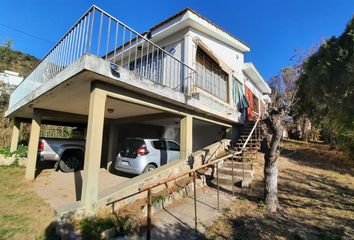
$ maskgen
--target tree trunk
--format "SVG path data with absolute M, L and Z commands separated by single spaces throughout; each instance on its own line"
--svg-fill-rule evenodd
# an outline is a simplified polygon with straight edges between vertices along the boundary
M 266 206 L 268 211 L 272 213 L 277 212 L 279 204 L 278 204 L 277 181 L 278 175 L 278 171 L 276 162 L 278 158 L 279 154 L 279 145 L 282 135 L 283 131 L 283 127 L 281 122 L 282 118 L 281 114 L 270 115 L 266 122 L 267 126 L 265 130 L 265 153 L 264 158 L 265 162 L 264 171 L 264 197 Z
M 272 162 L 268 160 L 265 159 L 265 165 L 264 170 L 265 180 L 264 178 L 265 184 L 264 197 L 266 206 L 268 211 L 271 212 L 277 212 L 278 206 L 278 199 L 277 186 L 277 182 L 278 172 L 276 162 Z

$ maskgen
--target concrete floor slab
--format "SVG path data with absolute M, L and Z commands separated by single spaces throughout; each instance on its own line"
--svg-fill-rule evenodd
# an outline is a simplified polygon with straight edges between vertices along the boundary
M 33 190 L 41 197 L 54 209 L 60 206 L 72 203 L 80 200 L 81 198 L 82 183 L 83 171 L 79 171 L 70 173 L 66 173 L 52 169 L 46 169 L 42 170 L 33 183 Z M 117 173 L 113 174 L 105 169 L 101 168 L 99 175 L 99 192 L 100 192 L 124 182 L 128 180 L 133 176 Z

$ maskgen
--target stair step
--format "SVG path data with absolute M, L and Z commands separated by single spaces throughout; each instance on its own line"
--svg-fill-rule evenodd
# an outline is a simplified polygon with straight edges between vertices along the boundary
M 250 126 L 247 126 L 242 129 L 242 131 L 251 131 L 254 127 L 254 125 Z M 255 130 L 260 129 L 256 127 Z
M 253 178 L 254 171 L 252 170 L 245 170 L 243 174 L 243 169 L 234 169 L 234 177 L 241 177 L 242 179 L 244 173 L 245 179 L 246 178 Z M 231 179 L 232 177 L 232 173 L 231 169 L 227 168 L 220 168 L 219 171 L 219 177 L 227 178 Z M 216 177 L 216 173 L 215 172 L 214 177 Z
M 234 179 L 234 183 L 232 180 L 231 176 L 227 175 L 219 174 L 219 184 L 222 185 L 227 185 L 231 186 L 237 182 L 241 181 L 242 180 L 242 176 L 235 176 Z M 252 180 L 253 176 L 245 174 L 245 179 L 250 180 Z M 217 180 L 216 175 L 215 177 L 212 181 L 213 184 L 217 184 Z
M 244 135 L 240 135 L 239 140 L 243 139 L 246 140 L 248 138 L 249 134 L 248 135 L 246 134 Z M 257 139 L 253 134 L 250 138 L 250 139 L 259 140 L 261 139 L 257 137 Z
M 219 174 L 228 175 L 230 178 L 232 175 L 232 168 L 220 168 L 219 170 Z M 242 177 L 243 175 L 243 170 L 241 169 L 235 169 L 234 167 L 234 178 L 235 176 L 238 177 Z M 253 170 L 246 170 L 245 168 L 244 173 L 246 178 L 250 177 L 251 179 L 253 176 Z
M 259 143 L 255 142 L 249 142 L 245 145 L 248 146 L 252 146 L 256 147 L 259 146 Z M 243 143 L 236 143 L 236 146 L 239 146 L 241 147 L 245 144 Z
M 252 156 L 256 157 L 258 152 L 258 150 L 256 149 L 252 149 L 254 150 L 245 150 L 242 155 L 240 154 L 233 156 L 233 158 L 239 159 L 243 157 L 247 157 L 251 156 L 254 157 Z M 237 148 L 234 149 L 237 151 L 236 149 L 239 149 Z M 231 156 L 230 160 L 232 158 Z
M 246 136 L 239 137 L 238 142 L 240 141 L 244 141 L 248 139 L 248 135 Z M 253 136 L 252 135 L 249 139 L 249 140 L 260 141 L 262 140 L 259 138 L 257 138 Z
M 231 161 L 224 161 L 223 166 L 223 168 L 228 168 L 232 169 L 232 162 L 233 162 L 234 168 L 235 169 L 242 169 L 243 165 L 243 163 L 241 162 Z M 253 169 L 253 165 L 250 163 L 244 163 L 244 168 L 247 170 L 251 170 Z
M 244 149 L 245 150 L 260 150 L 260 147 L 255 147 L 251 148 L 246 146 Z M 240 151 L 242 147 L 236 147 L 236 149 L 235 147 L 236 151 Z

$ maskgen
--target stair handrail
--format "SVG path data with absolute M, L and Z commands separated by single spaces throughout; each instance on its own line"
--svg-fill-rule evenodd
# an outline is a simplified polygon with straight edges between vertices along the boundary
M 232 159 L 232 183 L 234 182 L 234 162 L 233 160 L 236 155 L 240 154 L 242 155 L 244 150 L 252 136 L 254 131 L 256 128 L 258 124 L 261 117 L 261 114 L 259 114 L 253 111 L 253 114 L 257 115 L 258 117 L 254 125 L 245 142 L 240 150 L 234 153 L 231 159 Z M 242 156 L 242 163 L 243 177 L 243 181 L 245 178 L 245 171 L 244 160 Z M 234 184 L 232 184 L 232 195 L 234 196 Z
M 217 208 L 220 212 L 219 195 L 219 178 L 218 173 L 219 169 L 218 165 L 220 162 L 233 157 L 237 155 L 242 154 L 242 152 L 254 131 L 261 117 L 258 113 L 254 113 L 258 115 L 257 120 L 241 150 L 218 158 L 202 165 L 177 174 L 153 183 L 142 186 L 134 193 L 117 200 L 111 202 L 106 205 L 108 205 L 128 198 L 146 191 L 147 193 L 147 224 L 146 239 L 151 239 L 151 228 L 152 224 L 151 220 L 152 210 L 152 189 L 159 186 L 178 179 L 184 176 L 188 175 L 192 175 L 193 179 L 194 200 L 195 228 L 197 231 L 197 210 L 196 203 L 197 205 L 196 192 L 196 172 L 201 169 L 211 166 L 215 166 L 216 170 L 217 188 Z M 234 190 L 232 190 L 232 194 L 234 195 Z
M 258 117 L 252 129 L 247 138 L 240 151 L 242 152 L 240 153 L 242 153 L 248 142 L 253 134 L 253 133 L 257 126 L 261 118 L 261 115 L 255 112 L 252 112 L 256 115 L 258 115 Z

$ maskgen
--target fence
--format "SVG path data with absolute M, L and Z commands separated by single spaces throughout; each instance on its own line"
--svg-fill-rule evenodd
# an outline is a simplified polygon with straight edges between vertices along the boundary
M 195 80 L 196 72 L 191 68 L 157 45 L 148 39 L 148 34 L 142 35 L 96 6 L 92 6 L 57 43 L 52 49 L 39 63 L 14 91 L 11 96 L 9 106 L 13 106 L 20 101 L 27 95 L 41 85 L 54 77 L 65 68 L 85 54 L 92 54 L 100 57 L 111 63 L 135 72 L 157 83 L 185 93 L 189 92 L 192 84 Z

